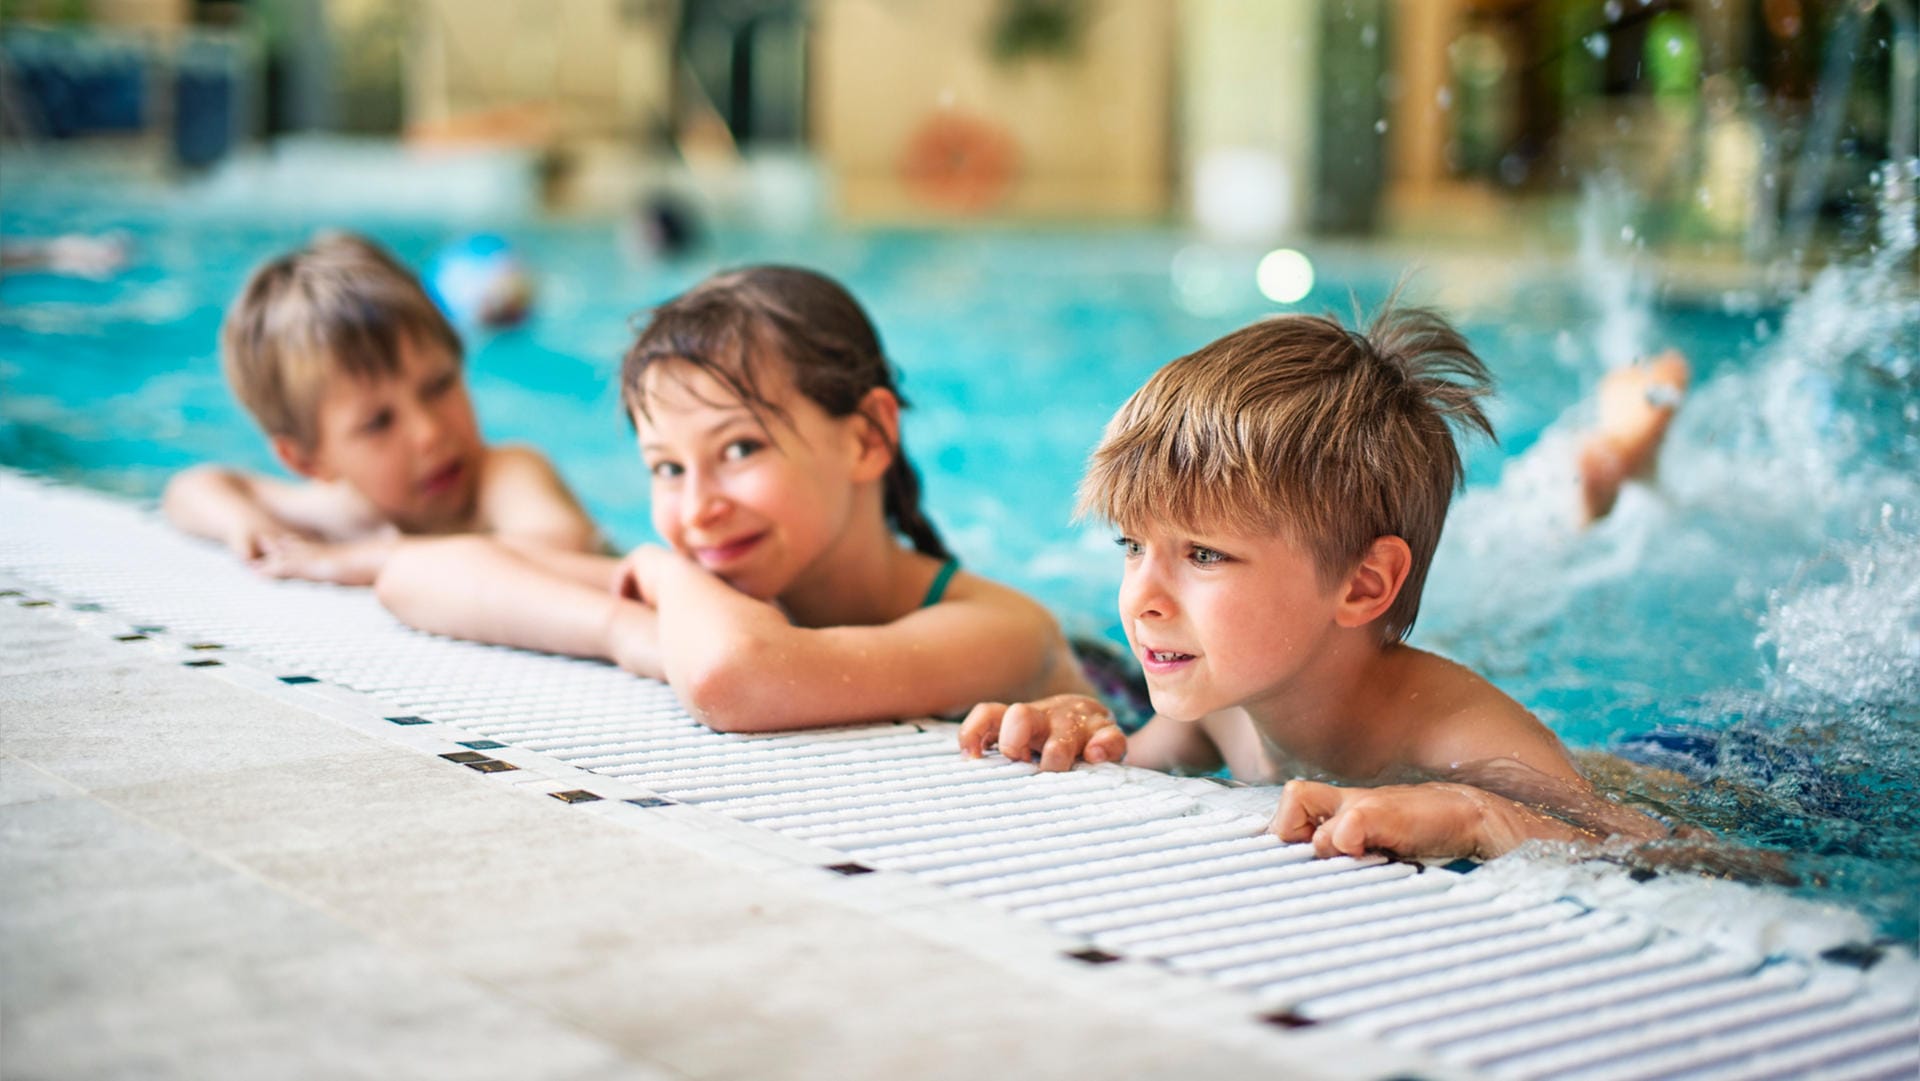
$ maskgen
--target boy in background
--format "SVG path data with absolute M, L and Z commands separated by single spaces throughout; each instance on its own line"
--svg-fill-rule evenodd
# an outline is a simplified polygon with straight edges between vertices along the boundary
M 223 369 L 236 396 L 263 429 L 278 460 L 303 481 L 290 482 L 214 465 L 194 466 L 171 479 L 161 505 L 170 522 L 187 532 L 218 541 L 267 575 L 371 585 L 396 547 L 412 535 L 486 533 L 514 543 L 586 551 L 599 543 L 596 529 L 546 459 L 530 447 L 487 447 L 480 435 L 462 373 L 462 342 L 415 277 L 370 240 L 331 232 L 254 270 L 226 317 L 221 334 Z
M 1434 312 L 1389 309 L 1363 334 L 1323 317 L 1287 316 L 1256 323 L 1165 366 L 1120 409 L 1094 452 L 1081 489 L 1080 510 L 1115 523 L 1126 560 L 1119 605 L 1127 637 L 1143 668 L 1156 715 L 1129 740 L 1099 703 L 1080 695 L 975 707 L 959 731 L 962 749 L 975 757 L 995 743 L 1016 760 L 1038 751 L 1043 769 L 1066 769 L 1078 758 L 1200 773 L 1226 766 L 1242 780 L 1289 781 L 1271 829 L 1286 841 L 1311 841 L 1320 855 L 1385 850 L 1407 856 L 1492 858 L 1527 840 L 1667 837 L 1663 825 L 1597 797 L 1554 734 L 1517 702 L 1459 664 L 1405 644 L 1450 501 L 1465 473 L 1450 425 L 1493 435 L 1478 401 L 1490 391 L 1489 373 L 1457 332 Z

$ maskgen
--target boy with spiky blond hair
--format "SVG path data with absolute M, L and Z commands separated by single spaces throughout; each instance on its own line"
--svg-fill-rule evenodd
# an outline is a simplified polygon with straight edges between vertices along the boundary
M 1493 857 L 1530 838 L 1577 839 L 1619 833 L 1643 839 L 1667 833 L 1655 822 L 1597 799 L 1557 738 L 1520 704 L 1459 664 L 1405 644 L 1453 492 L 1465 475 L 1450 425 L 1493 436 L 1479 400 L 1491 390 L 1488 372 L 1459 333 L 1435 312 L 1388 307 L 1364 334 L 1323 317 L 1285 316 L 1256 323 L 1165 366 L 1120 409 L 1094 453 L 1080 491 L 1080 510 L 1118 526 L 1125 563 L 1119 602 L 1125 633 L 1144 671 L 1156 715 L 1129 740 L 1099 703 L 1079 695 L 975 707 L 961 727 L 961 747 L 976 757 L 995 743 L 1016 760 L 1038 751 L 1043 769 L 1066 769 L 1078 758 L 1193 772 L 1227 767 L 1245 779 L 1321 778 L 1362 789 L 1297 779 L 1287 784 L 1272 829 L 1287 841 L 1311 841 L 1321 855 L 1386 849 L 1403 855 Z
M 270 260 L 252 272 L 221 328 L 223 367 L 234 393 L 264 430 L 278 459 L 304 482 L 290 482 L 207 464 L 175 475 L 163 496 L 163 510 L 177 528 L 224 543 L 238 556 L 269 575 L 371 585 L 405 536 L 424 534 L 485 533 L 539 547 L 587 551 L 597 543 L 597 531 L 545 458 L 531 448 L 487 446 L 482 440 L 463 378 L 461 340 L 414 276 L 370 240 L 344 233 L 325 233 L 301 249 Z

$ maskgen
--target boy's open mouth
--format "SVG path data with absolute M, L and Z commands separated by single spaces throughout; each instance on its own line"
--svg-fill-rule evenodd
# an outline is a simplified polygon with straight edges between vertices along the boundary
M 429 495 L 439 495 L 453 488 L 464 472 L 464 463 L 457 459 L 431 473 L 420 483 L 421 490 Z
M 1161 650 L 1142 647 L 1140 651 L 1143 667 L 1148 673 L 1167 672 L 1195 659 L 1195 655 L 1174 650 Z

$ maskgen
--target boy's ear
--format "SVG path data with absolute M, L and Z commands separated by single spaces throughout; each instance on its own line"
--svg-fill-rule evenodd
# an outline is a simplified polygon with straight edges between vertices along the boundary
M 856 411 L 862 423 L 855 425 L 858 453 L 855 466 L 855 480 L 861 482 L 879 479 L 885 475 L 898 452 L 900 424 L 900 405 L 898 397 L 886 387 L 874 387 L 866 393 Z
M 1410 546 L 1399 536 L 1387 535 L 1375 539 L 1347 577 L 1337 604 L 1335 620 L 1342 627 L 1361 627 L 1384 615 L 1392 607 L 1410 572 L 1412 559 Z
M 293 473 L 310 480 L 329 481 L 334 478 L 319 455 L 289 435 L 274 435 L 269 439 L 275 455 L 282 464 Z

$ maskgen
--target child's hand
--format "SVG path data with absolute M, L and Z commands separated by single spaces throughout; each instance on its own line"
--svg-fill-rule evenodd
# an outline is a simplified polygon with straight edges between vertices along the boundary
M 960 749 L 971 757 L 980 757 L 995 743 L 1010 760 L 1026 761 L 1038 750 L 1041 770 L 1058 771 L 1069 770 L 1080 757 L 1091 763 L 1119 762 L 1126 753 L 1127 740 L 1111 713 L 1095 699 L 1080 694 L 1061 694 L 1029 703 L 981 703 L 973 708 L 963 722 L 959 734 Z
M 1317 857 L 1359 856 L 1369 851 L 1383 851 L 1407 857 L 1489 859 L 1503 854 L 1530 838 L 1574 839 L 1583 835 L 1559 820 L 1528 811 L 1521 805 L 1467 785 L 1440 782 L 1372 788 L 1340 787 L 1297 779 L 1285 785 L 1279 807 L 1268 829 L 1285 842 L 1312 842 Z
M 654 606 L 656 593 L 655 578 L 667 563 L 680 558 L 667 549 L 652 545 L 642 545 L 631 550 L 621 561 L 614 574 L 613 589 L 616 596 Z
M 298 534 L 275 522 L 254 522 L 248 521 L 237 525 L 225 535 L 224 544 L 233 554 L 244 562 L 253 563 L 265 557 L 270 547 L 281 541 L 299 540 Z
M 260 555 L 249 562 L 255 569 L 271 577 L 329 582 L 346 585 L 372 585 L 392 551 L 392 541 L 380 540 L 338 544 L 309 540 L 286 533 L 260 537 Z

